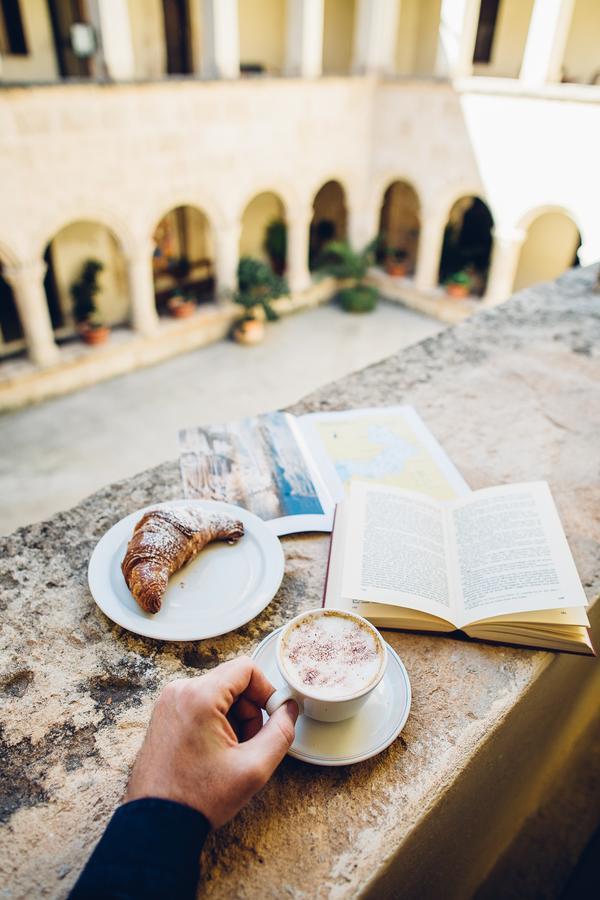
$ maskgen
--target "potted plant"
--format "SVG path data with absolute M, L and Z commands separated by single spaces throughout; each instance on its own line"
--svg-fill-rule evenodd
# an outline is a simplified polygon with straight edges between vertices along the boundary
M 406 250 L 401 248 L 389 248 L 386 250 L 385 267 L 387 274 L 394 277 L 406 277 L 408 270 L 408 254 Z
M 167 309 L 172 316 L 178 318 L 187 317 L 192 316 L 196 309 L 196 302 L 192 295 L 185 290 L 185 285 L 189 276 L 191 266 L 187 257 L 181 257 L 172 264 L 170 268 L 170 272 L 177 281 L 178 286 L 172 293 L 167 302 Z
M 244 308 L 243 316 L 234 326 L 232 333 L 235 340 L 244 344 L 256 344 L 264 337 L 264 321 L 275 321 L 279 317 L 270 302 L 287 292 L 287 284 L 284 278 L 279 276 L 265 263 L 251 257 L 242 257 L 239 262 L 237 271 L 238 287 L 233 299 Z
M 263 247 L 269 258 L 274 272 L 277 276 L 282 276 L 285 270 L 287 250 L 287 228 L 285 222 L 279 219 L 275 219 L 270 222 L 266 229 Z
M 467 272 L 463 270 L 455 273 L 448 278 L 446 282 L 446 292 L 451 296 L 457 298 L 464 298 L 469 295 L 471 286 L 471 278 Z
M 104 267 L 102 263 L 93 259 L 88 259 L 84 264 L 80 276 L 72 285 L 70 289 L 74 304 L 73 311 L 75 319 L 78 324 L 78 331 L 85 343 L 92 344 L 100 344 L 106 342 L 110 334 L 110 328 L 101 322 L 98 317 L 98 311 L 96 303 L 96 297 L 100 290 L 97 277 Z
M 360 252 L 354 251 L 347 242 L 333 242 L 328 244 L 323 253 L 318 268 L 322 273 L 330 275 L 347 283 L 338 293 L 338 297 L 343 309 L 349 312 L 366 312 L 374 310 L 377 304 L 378 294 L 376 288 L 365 284 L 364 280 L 369 268 L 374 263 L 376 242 L 372 242 Z

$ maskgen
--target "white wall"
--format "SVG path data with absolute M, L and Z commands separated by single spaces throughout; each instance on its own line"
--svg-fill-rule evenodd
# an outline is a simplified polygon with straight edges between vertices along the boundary
M 55 51 L 50 20 L 48 11 L 47 0 L 27 0 L 20 3 L 23 25 L 28 51 L 28 55 L 2 55 L 0 70 L 0 80 L 11 81 L 52 81 L 59 75 L 55 55 Z
M 600 220 L 595 189 L 600 148 L 600 104 L 470 91 L 459 93 L 448 84 L 377 82 L 369 78 L 329 78 L 318 81 L 287 80 L 243 80 L 228 83 L 172 82 L 135 86 L 58 85 L 37 90 L 4 89 L 0 94 L 0 152 L 7 170 L 0 210 L 0 241 L 18 261 L 38 258 L 49 239 L 67 222 L 90 218 L 108 224 L 126 249 L 146 246 L 164 210 L 187 203 L 204 210 L 216 232 L 225 223 L 238 222 L 251 197 L 266 191 L 276 192 L 286 205 L 286 219 L 309 216 L 316 191 L 327 181 L 337 179 L 346 186 L 350 232 L 355 216 L 364 219 L 365 241 L 376 233 L 384 190 L 394 180 L 409 180 L 420 197 L 422 226 L 434 219 L 442 229 L 452 204 L 460 196 L 479 195 L 488 203 L 498 230 L 520 228 L 527 213 L 551 205 L 570 210 L 579 225 L 588 253 L 600 256 Z

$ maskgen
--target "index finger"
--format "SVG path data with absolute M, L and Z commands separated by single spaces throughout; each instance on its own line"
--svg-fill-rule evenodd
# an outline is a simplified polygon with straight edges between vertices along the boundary
M 254 662 L 247 655 L 224 663 L 211 671 L 206 677 L 212 681 L 220 696 L 226 700 L 228 710 L 236 699 L 242 695 L 263 708 L 274 691 L 274 687 Z

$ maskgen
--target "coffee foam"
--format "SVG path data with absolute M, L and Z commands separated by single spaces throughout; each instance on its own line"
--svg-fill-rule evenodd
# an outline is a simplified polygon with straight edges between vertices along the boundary
M 383 657 L 383 649 L 375 634 L 365 625 L 344 613 L 326 612 L 306 617 L 294 625 L 285 635 L 282 645 L 281 655 L 282 661 L 293 682 L 307 689 L 311 694 L 324 699 L 338 699 L 358 693 L 374 681 L 380 670 Z

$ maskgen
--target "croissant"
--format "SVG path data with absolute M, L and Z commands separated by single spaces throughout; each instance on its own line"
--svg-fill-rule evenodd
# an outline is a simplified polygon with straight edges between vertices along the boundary
M 136 525 L 121 566 L 126 583 L 141 608 L 148 613 L 155 613 L 159 611 L 170 576 L 198 554 L 209 543 L 219 540 L 234 543 L 245 534 L 243 523 L 223 515 L 208 515 L 204 512 L 190 507 L 173 507 L 147 511 Z

